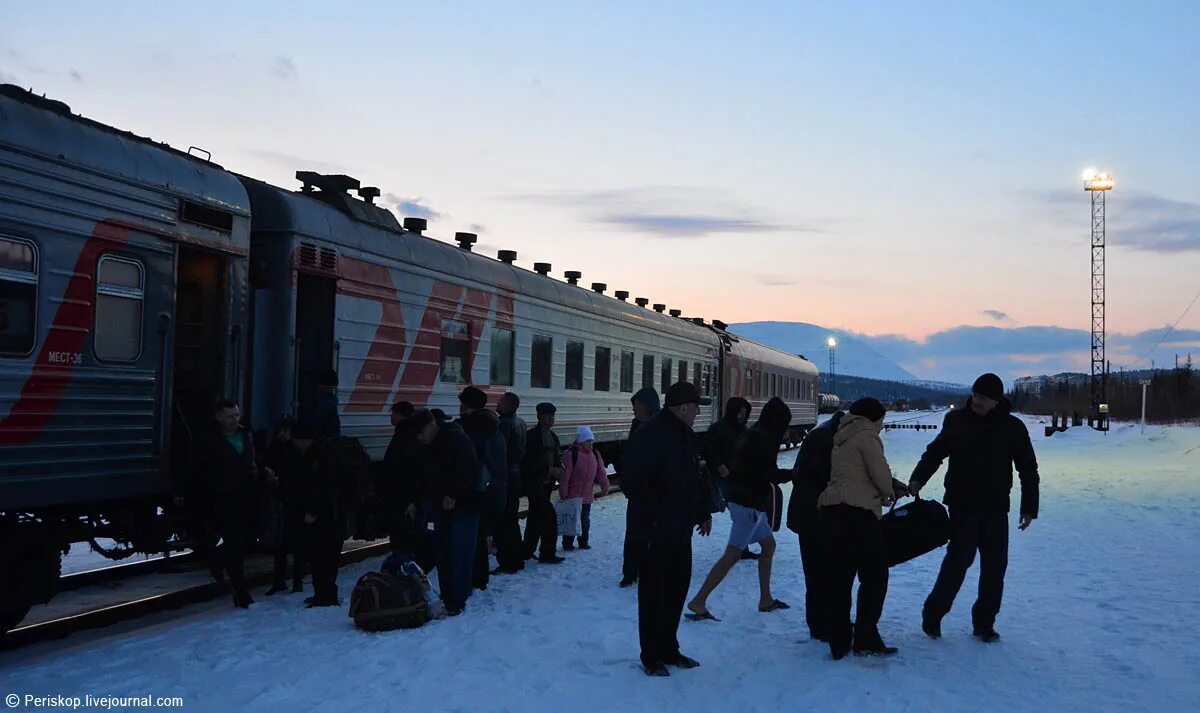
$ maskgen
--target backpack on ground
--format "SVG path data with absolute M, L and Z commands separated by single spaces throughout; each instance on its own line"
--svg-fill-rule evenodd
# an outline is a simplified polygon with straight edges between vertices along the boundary
M 349 614 L 358 628 L 368 631 L 386 631 L 401 628 L 418 628 L 428 620 L 427 605 L 420 583 L 406 577 L 398 577 L 386 572 L 370 572 L 360 577 L 351 594 Z

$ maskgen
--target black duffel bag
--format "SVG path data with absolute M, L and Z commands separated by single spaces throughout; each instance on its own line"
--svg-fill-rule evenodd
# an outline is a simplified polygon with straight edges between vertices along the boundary
M 918 498 L 902 507 L 894 507 L 881 518 L 881 524 L 889 567 L 908 561 L 944 546 L 950 539 L 950 523 L 946 508 L 940 502 Z
M 368 631 L 384 631 L 402 628 L 417 628 L 429 620 L 428 605 L 421 582 L 410 577 L 398 576 L 385 571 L 365 573 L 357 582 L 351 594 L 349 614 L 358 628 Z

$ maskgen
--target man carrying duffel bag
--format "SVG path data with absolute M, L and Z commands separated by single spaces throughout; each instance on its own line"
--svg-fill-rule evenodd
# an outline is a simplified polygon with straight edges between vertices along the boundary
M 978 550 L 980 559 L 979 594 L 972 611 L 974 636 L 988 643 L 999 640 L 993 624 L 1000 609 L 1007 561 L 1010 499 L 1014 463 L 1021 480 L 1020 529 L 1025 530 L 1039 514 L 1039 477 L 1036 459 L 1026 425 L 1010 413 L 1011 406 L 1004 396 L 1002 381 L 996 374 L 984 374 L 975 381 L 968 403 L 946 415 L 939 435 L 931 442 L 913 472 L 908 489 L 916 494 L 949 456 L 944 501 L 949 508 L 950 542 L 936 582 L 922 609 L 922 629 L 931 638 L 941 637 L 941 620 L 949 611 Z

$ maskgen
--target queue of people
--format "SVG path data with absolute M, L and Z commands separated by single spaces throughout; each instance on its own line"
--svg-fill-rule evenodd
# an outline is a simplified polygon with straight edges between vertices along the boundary
M 946 459 L 945 495 L 951 534 L 941 569 L 921 613 L 921 630 L 935 640 L 977 552 L 980 560 L 979 595 L 971 611 L 975 637 L 990 643 L 1000 638 L 994 626 L 1001 604 L 1008 546 L 1008 516 L 1014 464 L 1021 480 L 1020 529 L 1027 529 L 1038 515 L 1038 467 L 1027 429 L 1010 411 L 999 377 L 987 373 L 974 382 L 969 402 L 949 413 L 906 484 L 893 477 L 880 436 L 886 409 L 874 398 L 862 398 L 806 435 L 792 469 L 778 468 L 778 454 L 792 419 L 784 401 L 773 397 L 750 427 L 751 405 L 742 398 L 728 400 L 721 420 L 699 438 L 693 429 L 701 407 L 710 403 L 690 382 L 675 383 L 661 398 L 654 389 L 642 389 L 630 401 L 635 415 L 621 461 L 621 486 L 627 500 L 621 588 L 637 585 L 641 662 L 648 676 L 669 676 L 668 667 L 693 668 L 700 664 L 680 651 L 677 632 L 685 607 L 690 620 L 720 622 L 708 606 L 709 597 L 756 542 L 760 613 L 790 609 L 770 589 L 776 544 L 770 516 L 778 483 L 793 482 L 785 523 L 798 537 L 805 587 L 805 616 L 810 639 L 827 643 L 832 656 L 895 654 L 878 629 L 890 579 L 881 522 L 884 509 L 901 497 L 918 494 Z M 392 407 L 393 435 L 376 482 L 384 504 L 392 548 L 409 554 L 426 572 L 436 567 L 447 614 L 462 614 L 473 589 L 486 589 L 491 575 L 520 573 L 529 560 L 561 565 L 564 552 L 590 549 L 590 512 L 597 485 L 603 495 L 610 489 L 607 468 L 590 428 L 581 426 L 565 452 L 555 431 L 556 407 L 547 401 L 536 405 L 537 423 L 530 428 L 518 415 L 520 397 L 505 392 L 490 411 L 486 392 L 470 385 L 459 394 L 460 419 L 400 401 Z M 213 436 L 201 444 L 192 478 L 178 502 L 190 501 L 203 522 L 200 548 L 218 581 L 228 578 L 237 607 L 252 605 L 243 570 L 252 503 L 265 492 L 275 533 L 264 539 L 274 554 L 274 577 L 268 595 L 287 591 L 287 556 L 293 558 L 291 591 L 302 591 L 306 561 L 311 566 L 314 592 L 308 606 L 338 605 L 336 572 L 350 507 L 337 471 L 340 428 L 333 388 L 321 382 L 316 424 L 303 435 L 294 419 L 281 418 L 261 461 L 235 401 L 223 400 L 215 404 Z M 710 535 L 713 515 L 726 510 L 732 523 L 726 548 L 689 602 L 692 534 Z M 580 500 L 579 531 L 559 534 L 553 496 Z M 519 498 L 529 500 L 524 534 L 519 527 Z M 850 618 L 854 579 L 859 581 L 856 612 Z

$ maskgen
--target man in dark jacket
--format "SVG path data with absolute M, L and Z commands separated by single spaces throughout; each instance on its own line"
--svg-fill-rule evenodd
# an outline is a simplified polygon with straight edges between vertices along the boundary
M 488 536 L 494 536 L 494 526 L 503 512 L 506 504 L 508 472 L 506 443 L 499 429 L 499 417 L 487 408 L 487 395 L 475 386 L 468 386 L 459 394 L 460 408 L 460 418 L 458 422 L 471 441 L 475 455 L 481 466 L 486 472 L 480 475 L 487 486 L 480 499 L 480 519 L 477 531 L 477 543 L 473 576 L 473 587 L 485 591 L 489 581 L 489 553 Z
M 497 405 L 499 416 L 499 430 L 506 443 L 507 481 L 505 508 L 497 524 L 495 531 L 498 566 L 494 573 L 514 574 L 524 568 L 525 555 L 519 523 L 519 500 L 521 493 L 521 469 L 524 458 L 528 426 L 517 414 L 521 399 L 514 393 L 508 392 L 501 396 Z
M 235 605 L 247 609 L 253 602 L 244 582 L 244 565 L 247 531 L 258 491 L 258 474 L 253 440 L 249 431 L 240 425 L 240 407 L 234 399 L 220 399 L 214 406 L 214 418 L 217 426 L 208 437 L 199 440 L 187 498 L 198 510 L 205 513 L 211 526 L 208 540 L 213 544 L 219 540 L 222 545 L 205 547 L 210 557 L 210 569 L 219 580 L 223 569 L 231 585 Z
M 376 479 L 376 490 L 382 500 L 389 525 L 389 540 L 393 552 L 407 552 L 419 560 L 419 537 L 417 517 L 419 508 L 421 468 L 417 454 L 419 446 L 410 420 L 416 410 L 410 402 L 400 400 L 392 405 L 390 417 L 394 430 Z
M 480 466 L 470 439 L 456 423 L 442 423 L 430 411 L 420 410 L 412 417 L 418 440 L 425 449 L 424 499 L 426 508 L 432 515 L 437 537 L 437 566 L 440 591 L 448 614 L 454 616 L 462 614 L 471 591 L 481 495 Z
M 536 406 L 538 425 L 527 433 L 523 473 L 523 480 L 529 504 L 524 539 L 527 558 L 532 558 L 536 553 L 540 563 L 558 564 L 566 560 L 556 554 L 557 538 L 557 519 L 551 499 L 555 484 L 562 473 L 561 446 L 558 438 L 553 429 L 555 422 L 556 408 L 552 403 L 544 402 Z
M 636 498 L 637 486 L 626 474 L 623 466 L 618 479 L 627 501 L 626 528 L 623 551 L 622 579 L 619 586 L 626 589 L 637 582 L 642 563 L 644 561 L 648 544 L 645 528 L 640 524 L 645 520 Z M 658 393 L 652 388 L 646 387 L 635 393 L 631 399 L 634 416 L 629 435 L 630 441 L 636 430 L 660 412 L 660 401 Z
M 752 408 L 748 401 L 740 397 L 731 397 L 726 404 L 721 420 L 711 425 L 700 442 L 700 451 L 705 461 L 708 475 L 717 486 L 722 497 L 727 501 L 732 489 L 731 470 L 735 452 L 741 439 L 747 431 Z M 746 548 L 741 554 L 741 559 L 757 560 L 759 555 Z
M 677 632 L 691 576 L 691 537 L 694 528 L 706 537 L 711 531 L 711 516 L 705 495 L 692 427 L 703 405 L 709 403 L 691 383 L 681 382 L 670 387 L 666 396 L 666 408 L 637 430 L 628 443 L 623 461 L 623 469 L 636 483 L 649 544 L 639 580 L 638 603 L 641 658 L 646 675 L 668 676 L 667 665 L 693 669 L 700 663 L 680 653 Z
M 1000 639 L 993 624 L 1000 609 L 1008 554 L 1010 492 L 1013 484 L 1012 471 L 1014 463 L 1021 480 L 1020 529 L 1025 530 L 1039 514 L 1039 476 L 1035 454 L 1025 424 L 1010 413 L 1010 402 L 1004 397 L 1002 380 L 990 372 L 976 379 L 966 405 L 947 414 L 937 437 L 931 442 L 913 472 L 908 490 L 916 494 L 949 456 L 944 499 L 950 514 L 951 537 L 938 577 L 922 611 L 922 628 L 929 637 L 941 637 L 941 620 L 949 611 L 978 550 L 980 560 L 979 593 L 972 611 L 974 635 L 987 643 Z
M 304 521 L 307 531 L 314 595 L 304 600 L 307 607 L 327 607 L 340 605 L 336 579 L 341 551 L 347 532 L 347 520 L 353 505 L 350 501 L 348 483 L 343 482 L 339 464 L 341 442 L 339 438 L 325 436 L 312 441 L 304 453 Z
M 269 512 L 281 521 L 269 523 L 275 535 L 273 544 L 273 585 L 265 592 L 268 596 L 286 590 L 286 569 L 288 552 L 293 554 L 293 579 L 292 592 L 303 592 L 304 565 L 307 549 L 304 545 L 303 461 L 303 454 L 292 436 L 296 423 L 290 415 L 283 415 L 277 423 L 274 437 L 267 449 L 264 471 L 268 497 L 274 502 Z
M 829 420 L 809 432 L 802 442 L 793 471 L 793 488 L 787 511 L 787 527 L 798 535 L 806 592 L 806 617 L 810 639 L 828 642 L 828 596 L 829 560 L 822 538 L 817 499 L 828 484 L 830 478 L 833 437 L 845 414 L 839 410 L 834 413 Z
M 750 543 L 759 542 L 763 549 L 758 562 L 760 595 L 759 612 L 770 612 L 789 608 L 787 604 L 773 597 L 770 586 L 773 557 L 776 546 L 766 509 L 772 505 L 774 485 L 791 479 L 791 472 L 778 468 L 779 449 L 791 422 L 791 411 L 782 399 L 775 397 L 767 402 L 758 420 L 739 441 L 734 454 L 729 479 L 728 509 L 732 522 L 728 544 L 722 556 L 713 566 L 697 594 L 688 605 L 695 619 L 715 619 L 707 608 L 707 599 L 741 558 L 743 552 Z

